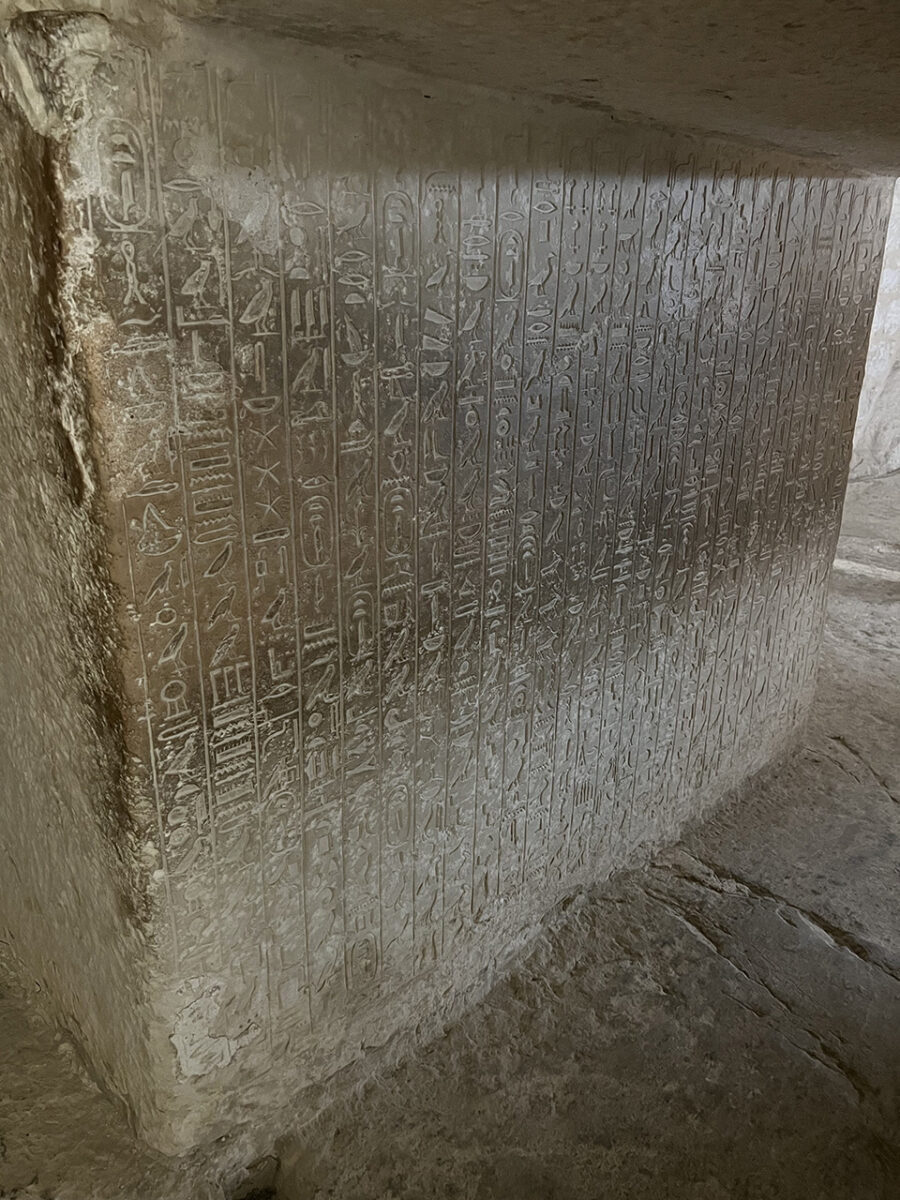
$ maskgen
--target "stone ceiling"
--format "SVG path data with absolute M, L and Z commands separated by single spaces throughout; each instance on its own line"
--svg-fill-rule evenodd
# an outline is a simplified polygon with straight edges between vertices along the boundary
M 806 153 L 831 155 L 841 162 L 889 174 L 900 175 L 900 3 L 895 0 L 557 0 L 321 0 L 182 0 L 179 7 L 204 18 L 246 24 L 432 75 L 566 99 L 670 124 L 736 135 Z
M 831 156 L 837 163 L 896 176 L 900 170 L 900 0 L 557 0 L 268 0 L 0 0 L 0 19 L 25 10 L 99 11 L 145 29 L 171 29 L 171 14 L 234 24 L 341 50 L 350 55 L 438 77 L 567 100 L 667 124 L 744 138 L 805 154 Z

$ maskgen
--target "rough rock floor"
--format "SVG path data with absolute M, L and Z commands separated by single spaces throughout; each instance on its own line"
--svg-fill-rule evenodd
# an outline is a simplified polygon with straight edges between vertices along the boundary
M 900 476 L 851 486 L 831 592 L 826 642 L 816 706 L 806 739 L 791 761 L 759 780 L 648 867 L 622 875 L 571 909 L 562 927 L 545 936 L 519 970 L 439 1042 L 276 1147 L 281 1167 L 256 1172 L 254 1197 L 305 1200 L 898 1200 L 900 1187 L 900 483 Z M 169 1161 L 134 1144 L 121 1115 L 78 1071 L 67 1046 L 26 1021 L 13 998 L 0 999 L 0 1195 L 50 1200 L 190 1200 L 247 1195 L 247 1188 L 220 1190 L 212 1160 Z

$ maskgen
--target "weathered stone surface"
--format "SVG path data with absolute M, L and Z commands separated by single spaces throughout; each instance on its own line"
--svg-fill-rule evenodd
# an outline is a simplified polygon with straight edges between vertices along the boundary
M 0 813 L 0 961 L 35 998 L 42 996 L 75 1039 L 89 1046 L 97 1072 L 141 1103 L 149 1103 L 150 1081 L 142 963 L 139 810 L 124 779 L 121 685 L 114 631 L 113 600 L 100 533 L 101 511 L 81 392 L 62 330 L 57 232 L 59 197 L 49 148 L 7 104 L 0 105 L 0 238 L 4 265 L 0 277 L 0 617 L 4 633 L 0 643 Z
M 900 171 L 900 115 L 895 99 L 900 89 L 900 32 L 894 0 L 755 0 L 751 3 L 722 5 L 721 0 L 570 0 L 564 5 L 538 0 L 437 0 L 383 0 L 363 5 L 354 0 L 0 0 L 0 20 L 22 10 L 97 12 L 134 30 L 141 38 L 158 38 L 174 31 L 177 17 L 224 23 L 334 48 L 345 54 L 464 83 L 560 98 L 594 108 L 600 121 L 616 114 L 735 137 L 793 151 L 831 156 L 835 161 L 894 174 Z
M 893 0 L 828 0 L 764 0 L 723 6 L 720 0 L 572 0 L 563 6 L 539 0 L 459 0 L 451 5 L 439 0 L 383 0 L 362 7 L 354 0 L 183 0 L 178 11 L 293 36 L 400 67 L 411 68 L 468 83 L 554 96 L 613 112 L 765 142 L 800 152 L 832 155 L 842 162 L 895 173 L 900 167 L 900 116 L 895 99 L 900 83 L 900 30 Z
M 748 786 L 709 820 L 687 832 L 680 846 L 597 890 L 488 999 L 432 1047 L 280 1144 L 279 1200 L 408 1200 L 428 1196 L 507 1200 L 594 1200 L 599 1196 L 644 1200 L 806 1200 L 891 1200 L 900 1177 L 898 1005 L 900 1001 L 900 766 L 896 753 L 900 698 L 900 547 L 892 550 L 893 581 L 867 575 L 866 564 L 894 537 L 900 521 L 900 478 L 850 485 L 838 553 L 845 566 L 832 576 L 822 665 L 811 719 L 795 755 Z
M 881 278 L 873 317 L 866 364 L 866 371 L 860 398 L 850 477 L 857 479 L 882 475 L 900 469 L 900 181 L 896 186 L 885 246 Z
M 558 899 L 662 839 L 786 745 L 808 705 L 889 202 L 889 185 L 716 144 L 616 126 L 560 105 L 532 106 L 402 79 L 267 43 L 188 39 L 154 55 L 86 26 L 69 69 L 64 223 L 68 333 L 88 387 L 106 566 L 116 586 L 128 809 L 149 866 L 145 1006 L 149 1064 L 136 1063 L 123 1030 L 84 1035 L 90 1054 L 108 1038 L 121 1053 L 109 1078 L 130 1097 L 146 1135 L 171 1149 L 224 1132 L 401 1032 L 431 1033 L 488 987 L 493 971 Z M 116 958 L 109 978 L 133 986 L 129 963 Z
M 791 759 L 759 777 L 656 862 L 595 889 L 541 936 L 530 955 L 446 1036 L 348 1098 L 344 1095 L 312 1125 L 290 1108 L 266 1129 L 262 1150 L 239 1153 L 231 1138 L 187 1158 L 165 1159 L 133 1139 L 120 1113 L 76 1072 L 68 1048 L 25 1023 L 11 998 L 0 996 L 0 1193 L 32 1200 L 263 1200 L 272 1181 L 273 1143 L 280 1163 L 271 1195 L 283 1200 L 420 1200 L 425 1196 L 487 1200 L 724 1200 L 744 1196 L 784 1200 L 893 1200 L 900 1166 L 896 1112 L 900 1066 L 896 1012 L 900 990 L 900 764 L 895 753 L 900 709 L 900 548 L 889 559 L 893 582 L 866 573 L 869 557 L 881 558 L 900 521 L 900 477 L 850 486 L 838 551 L 843 566 L 832 575 L 822 665 L 809 726 Z

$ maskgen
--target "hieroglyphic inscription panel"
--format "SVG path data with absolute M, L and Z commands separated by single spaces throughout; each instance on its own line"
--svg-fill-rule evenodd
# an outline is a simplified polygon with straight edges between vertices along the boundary
M 232 1025 L 212 1038 L 180 1043 L 182 1071 L 199 1075 L 284 1032 L 316 1035 L 448 961 L 502 913 L 525 922 L 573 882 L 606 871 L 640 840 L 673 830 L 705 788 L 740 777 L 801 714 L 810 682 L 886 218 L 887 191 L 878 183 L 820 175 L 729 148 L 626 130 L 598 132 L 582 114 L 521 115 L 500 105 L 456 108 L 313 63 L 292 71 L 220 68 L 196 57 L 163 65 L 125 51 L 105 61 L 79 152 L 83 195 L 76 217 L 92 251 L 105 372 L 98 413 L 109 455 L 107 478 L 146 780 L 155 802 L 170 970 L 197 1013 L 213 994 Z

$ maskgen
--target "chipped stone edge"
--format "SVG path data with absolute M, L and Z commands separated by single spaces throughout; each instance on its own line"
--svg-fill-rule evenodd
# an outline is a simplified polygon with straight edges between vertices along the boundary
M 93 413 L 97 399 L 89 345 L 94 306 L 90 301 L 92 265 L 84 244 L 69 237 L 67 181 L 69 154 L 75 133 L 85 116 L 85 99 L 93 74 L 115 35 L 114 25 L 101 13 L 28 12 L 0 26 L 0 97 L 40 138 L 47 224 L 42 239 L 48 259 L 43 290 L 45 387 L 61 458 L 66 510 L 58 525 L 62 554 L 72 570 L 68 596 L 73 700 L 82 706 L 93 740 L 83 751 L 97 760 L 100 785 L 90 804 L 97 835 L 108 855 L 121 910 L 123 935 L 131 953 L 128 979 L 122 979 L 122 1003 L 135 1005 L 130 1027 L 139 1040 L 130 1048 L 142 1056 L 138 1072 L 150 1066 L 153 1044 L 163 1041 L 148 1003 L 159 967 L 153 948 L 156 908 L 153 880 L 160 854 L 151 833 L 155 820 L 152 804 L 144 794 L 129 749 L 131 724 L 122 667 L 125 634 L 120 621 L 121 603 L 110 574 L 108 517 L 97 459 Z M 128 1065 L 111 1079 L 94 1069 L 92 1049 L 79 1034 L 78 1014 L 63 1012 L 52 995 L 28 993 L 37 1019 L 52 1022 L 72 1045 L 81 1071 L 118 1105 L 125 1105 L 131 1125 L 159 1122 L 153 1082 L 130 1078 Z M 21 971 L 23 964 L 11 954 L 7 966 Z M 155 1080 L 164 1092 L 166 1080 Z

